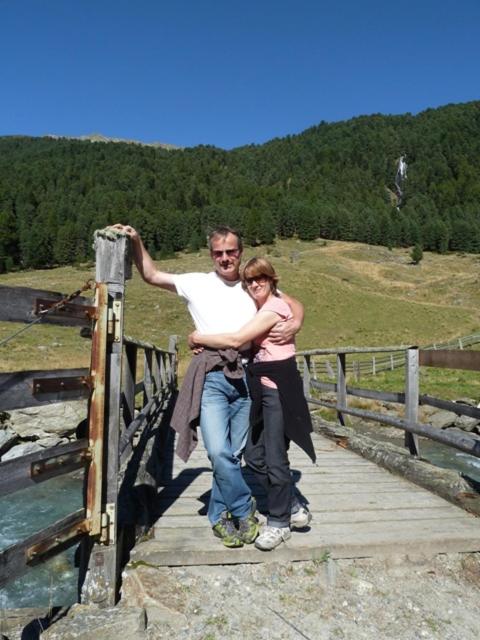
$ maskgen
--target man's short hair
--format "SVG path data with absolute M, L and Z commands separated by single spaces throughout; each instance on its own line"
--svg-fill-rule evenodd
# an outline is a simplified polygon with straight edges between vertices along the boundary
M 217 237 L 225 238 L 228 234 L 232 234 L 237 237 L 238 247 L 239 251 L 243 251 L 243 243 L 241 235 L 239 231 L 228 226 L 219 226 L 210 231 L 207 237 L 207 241 L 208 247 L 211 252 L 212 248 L 212 240 Z

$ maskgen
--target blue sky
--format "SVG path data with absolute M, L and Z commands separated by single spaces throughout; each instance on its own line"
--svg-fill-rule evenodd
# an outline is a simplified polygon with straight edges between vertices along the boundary
M 323 120 L 330 122 L 371 113 L 412 113 L 453 102 L 464 102 L 480 98 L 480 0 L 406 0 L 399 2 L 373 0 L 191 0 L 0 0 L 0 58 L 1 62 L 0 135 L 82 135 L 96 133 L 148 142 L 159 141 L 185 146 L 212 144 L 226 149 L 299 132 Z

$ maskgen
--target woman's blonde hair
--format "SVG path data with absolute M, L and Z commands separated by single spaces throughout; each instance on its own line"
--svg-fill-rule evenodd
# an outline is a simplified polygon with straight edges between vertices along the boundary
M 278 296 L 277 286 L 279 279 L 272 264 L 266 259 L 262 257 L 254 257 L 247 261 L 247 262 L 243 267 L 241 274 L 242 287 L 247 290 L 247 279 L 263 276 L 266 277 L 270 282 L 272 293 L 276 296 Z

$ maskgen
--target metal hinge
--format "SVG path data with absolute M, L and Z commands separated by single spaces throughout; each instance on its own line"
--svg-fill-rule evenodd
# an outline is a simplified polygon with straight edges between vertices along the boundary
M 114 342 L 121 342 L 121 322 L 122 302 L 117 300 L 113 300 L 112 307 L 108 311 L 108 334 L 111 339 L 112 337 Z
M 101 542 L 105 544 L 114 544 L 116 540 L 116 505 L 113 503 L 106 504 L 106 511 L 102 513 L 101 520 Z

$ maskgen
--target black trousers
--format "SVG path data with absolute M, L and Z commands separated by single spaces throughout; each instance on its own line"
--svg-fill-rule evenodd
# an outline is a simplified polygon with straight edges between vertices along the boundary
M 257 479 L 266 491 L 268 510 L 267 524 L 276 527 L 289 527 L 292 499 L 292 484 L 288 454 L 288 448 L 289 442 L 285 435 L 283 413 L 278 390 L 262 385 L 262 407 L 264 427 L 255 443 L 252 439 L 252 431 L 250 431 L 245 451 L 245 462 L 253 471 Z

